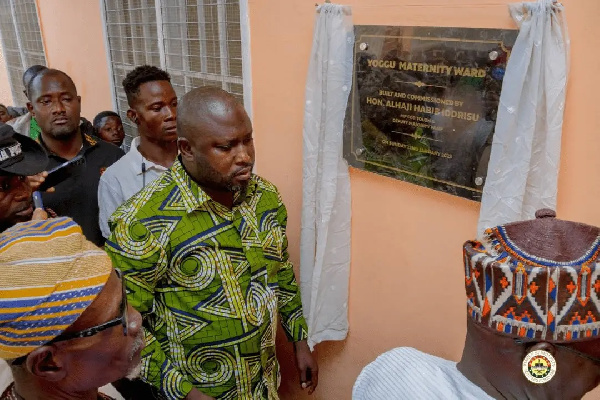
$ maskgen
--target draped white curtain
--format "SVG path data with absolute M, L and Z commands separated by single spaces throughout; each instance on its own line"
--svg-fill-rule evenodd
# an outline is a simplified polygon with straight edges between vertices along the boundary
M 350 259 L 350 228 L 351 210 L 350 183 L 347 163 L 343 158 L 343 123 L 352 77 L 354 35 L 350 7 L 332 4 L 324 4 L 317 7 L 312 49 L 307 80 L 303 138 L 303 203 L 301 241 L 301 291 L 305 316 L 308 324 L 308 343 L 312 349 L 315 344 L 327 340 L 344 340 L 348 330 L 347 306 Z
M 518 220 L 533 219 L 536 210 L 542 208 L 556 209 L 557 185 L 561 145 L 561 137 L 568 70 L 569 50 L 569 40 L 563 6 L 551 0 L 541 0 L 535 3 L 518 3 L 509 5 L 510 12 L 520 30 L 509 60 L 504 78 L 486 181 L 483 192 L 478 230 L 480 236 L 486 228 Z

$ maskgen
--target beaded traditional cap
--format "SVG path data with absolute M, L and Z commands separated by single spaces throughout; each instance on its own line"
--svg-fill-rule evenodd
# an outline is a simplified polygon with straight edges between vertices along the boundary
M 18 224 L 0 234 L 0 358 L 11 359 L 25 355 L 59 335 L 77 319 L 93 301 L 105 285 L 112 271 L 112 263 L 107 254 L 85 239 L 80 228 L 72 219 L 63 217 L 41 221 L 31 221 Z
M 600 251 L 600 228 L 578 223 L 556 219 L 553 210 L 539 210 L 535 220 L 519 222 L 488 229 L 483 240 L 465 242 L 464 249 L 465 280 L 468 312 L 475 322 L 494 330 L 517 337 L 559 342 L 581 340 L 600 336 L 600 267 L 597 259 Z

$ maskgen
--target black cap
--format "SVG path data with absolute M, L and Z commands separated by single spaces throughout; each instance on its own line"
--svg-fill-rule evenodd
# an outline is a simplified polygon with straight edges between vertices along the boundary
M 48 163 L 48 158 L 46 153 L 39 143 L 28 137 L 15 132 L 11 125 L 3 124 L 0 127 L 0 174 L 10 174 L 28 176 L 34 175 L 45 170 Z

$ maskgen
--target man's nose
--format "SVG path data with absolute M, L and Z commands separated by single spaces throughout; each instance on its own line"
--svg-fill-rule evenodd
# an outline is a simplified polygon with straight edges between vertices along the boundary
M 241 147 L 240 145 L 240 149 L 236 155 L 236 163 L 241 164 L 248 164 L 252 162 L 251 155 L 246 146 L 242 145 Z
M 167 106 L 166 108 L 166 112 L 165 119 L 168 120 L 172 120 L 176 119 L 177 113 L 176 106 Z
M 62 113 L 66 110 L 63 103 L 60 101 L 54 101 L 53 103 L 53 107 L 52 109 L 53 113 Z
M 142 328 L 142 318 L 141 314 L 130 305 L 128 305 L 128 334 L 131 336 L 137 336 Z

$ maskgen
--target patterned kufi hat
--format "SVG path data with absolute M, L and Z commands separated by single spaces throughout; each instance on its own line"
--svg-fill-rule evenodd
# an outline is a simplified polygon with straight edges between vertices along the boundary
M 112 271 L 112 264 L 106 253 L 84 238 L 80 227 L 71 219 L 63 217 L 41 221 L 31 221 L 18 224 L 0 234 L 0 358 L 11 359 L 21 357 L 58 336 L 75 321 L 94 300 L 106 283 Z
M 588 225 L 556 219 L 554 211 L 545 209 L 537 212 L 535 220 L 519 222 L 488 229 L 482 241 L 468 241 L 464 246 L 465 279 L 468 315 L 477 323 L 490 329 L 515 337 L 520 337 L 537 341 L 566 342 L 598 337 L 600 333 L 600 267 L 597 259 L 600 251 L 600 229 Z

